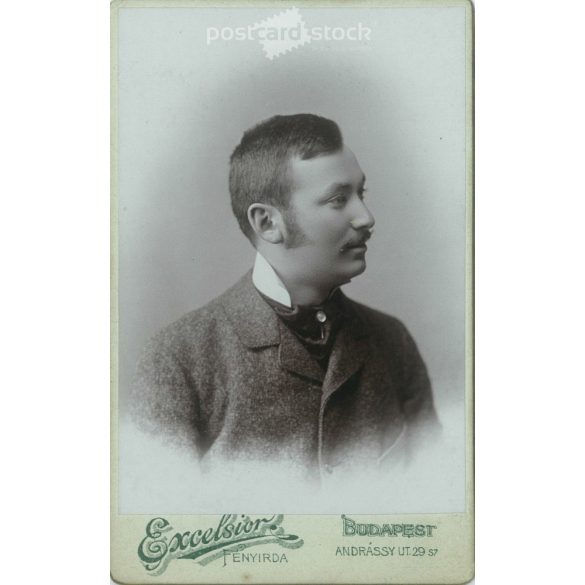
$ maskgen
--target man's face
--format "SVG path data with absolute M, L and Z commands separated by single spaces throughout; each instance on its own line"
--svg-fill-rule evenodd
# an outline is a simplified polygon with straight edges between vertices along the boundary
M 348 282 L 365 270 L 366 243 L 375 220 L 363 202 L 365 177 L 352 151 L 344 146 L 340 152 L 307 160 L 293 159 L 290 164 L 290 175 L 292 182 L 289 207 L 284 213 L 286 231 L 285 244 L 289 271 L 293 274 L 296 280 L 324 287 L 332 287 Z

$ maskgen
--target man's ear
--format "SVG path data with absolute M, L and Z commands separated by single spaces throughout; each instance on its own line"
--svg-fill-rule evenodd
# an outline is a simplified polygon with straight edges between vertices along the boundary
M 283 242 L 282 217 L 281 213 L 273 206 L 259 203 L 255 203 L 249 206 L 247 213 L 248 220 L 257 237 L 274 244 Z

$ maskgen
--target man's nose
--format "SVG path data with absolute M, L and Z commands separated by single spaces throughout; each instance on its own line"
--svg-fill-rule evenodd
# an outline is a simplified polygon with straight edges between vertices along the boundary
M 358 200 L 356 209 L 354 213 L 354 217 L 350 222 L 353 228 L 357 230 L 362 229 L 366 229 L 371 230 L 375 223 L 375 218 L 362 200 Z

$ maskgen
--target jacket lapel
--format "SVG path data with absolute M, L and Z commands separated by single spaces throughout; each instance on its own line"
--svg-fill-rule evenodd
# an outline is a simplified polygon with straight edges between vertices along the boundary
M 237 283 L 222 296 L 223 308 L 240 340 L 246 347 L 253 348 L 267 347 L 280 344 L 279 353 L 280 366 L 290 372 L 323 383 L 323 398 L 325 399 L 336 390 L 361 368 L 367 356 L 368 351 L 367 332 L 364 322 L 351 301 L 343 297 L 345 320 L 343 325 L 337 333 L 326 374 L 323 373 L 317 362 L 294 334 L 282 322 L 270 307 L 261 297 L 253 285 L 250 271 Z
M 369 347 L 367 330 L 364 322 L 350 301 L 344 297 L 345 311 L 346 316 L 344 324 L 338 333 L 336 337 L 329 361 L 328 367 L 323 384 L 323 401 L 325 401 L 350 378 L 361 369 L 367 358 Z
M 248 348 L 257 348 L 280 344 L 279 321 L 277 316 L 267 303 L 262 299 L 253 284 L 250 270 L 240 281 L 222 295 L 222 305 L 226 314 L 240 341 Z
M 324 380 L 324 374 L 317 362 L 310 354 L 308 350 L 304 347 L 302 343 L 286 325 L 281 321 L 279 322 L 280 336 L 279 361 L 281 366 L 285 369 L 295 374 L 321 382 Z
M 233 327 L 241 342 L 248 348 L 258 348 L 279 345 L 279 366 L 292 373 L 322 382 L 324 375 L 319 366 L 299 340 L 278 317 L 272 309 L 262 298 L 254 286 L 250 271 L 233 287 L 224 293 L 222 300 L 223 307 Z

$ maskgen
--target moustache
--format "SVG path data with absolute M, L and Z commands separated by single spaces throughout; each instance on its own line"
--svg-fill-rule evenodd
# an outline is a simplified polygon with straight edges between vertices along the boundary
M 356 236 L 351 239 L 342 246 L 341 251 L 344 251 L 351 248 L 355 247 L 359 247 L 365 245 L 367 241 L 371 238 L 374 230 L 372 229 L 370 230 L 366 230 L 361 232 Z

